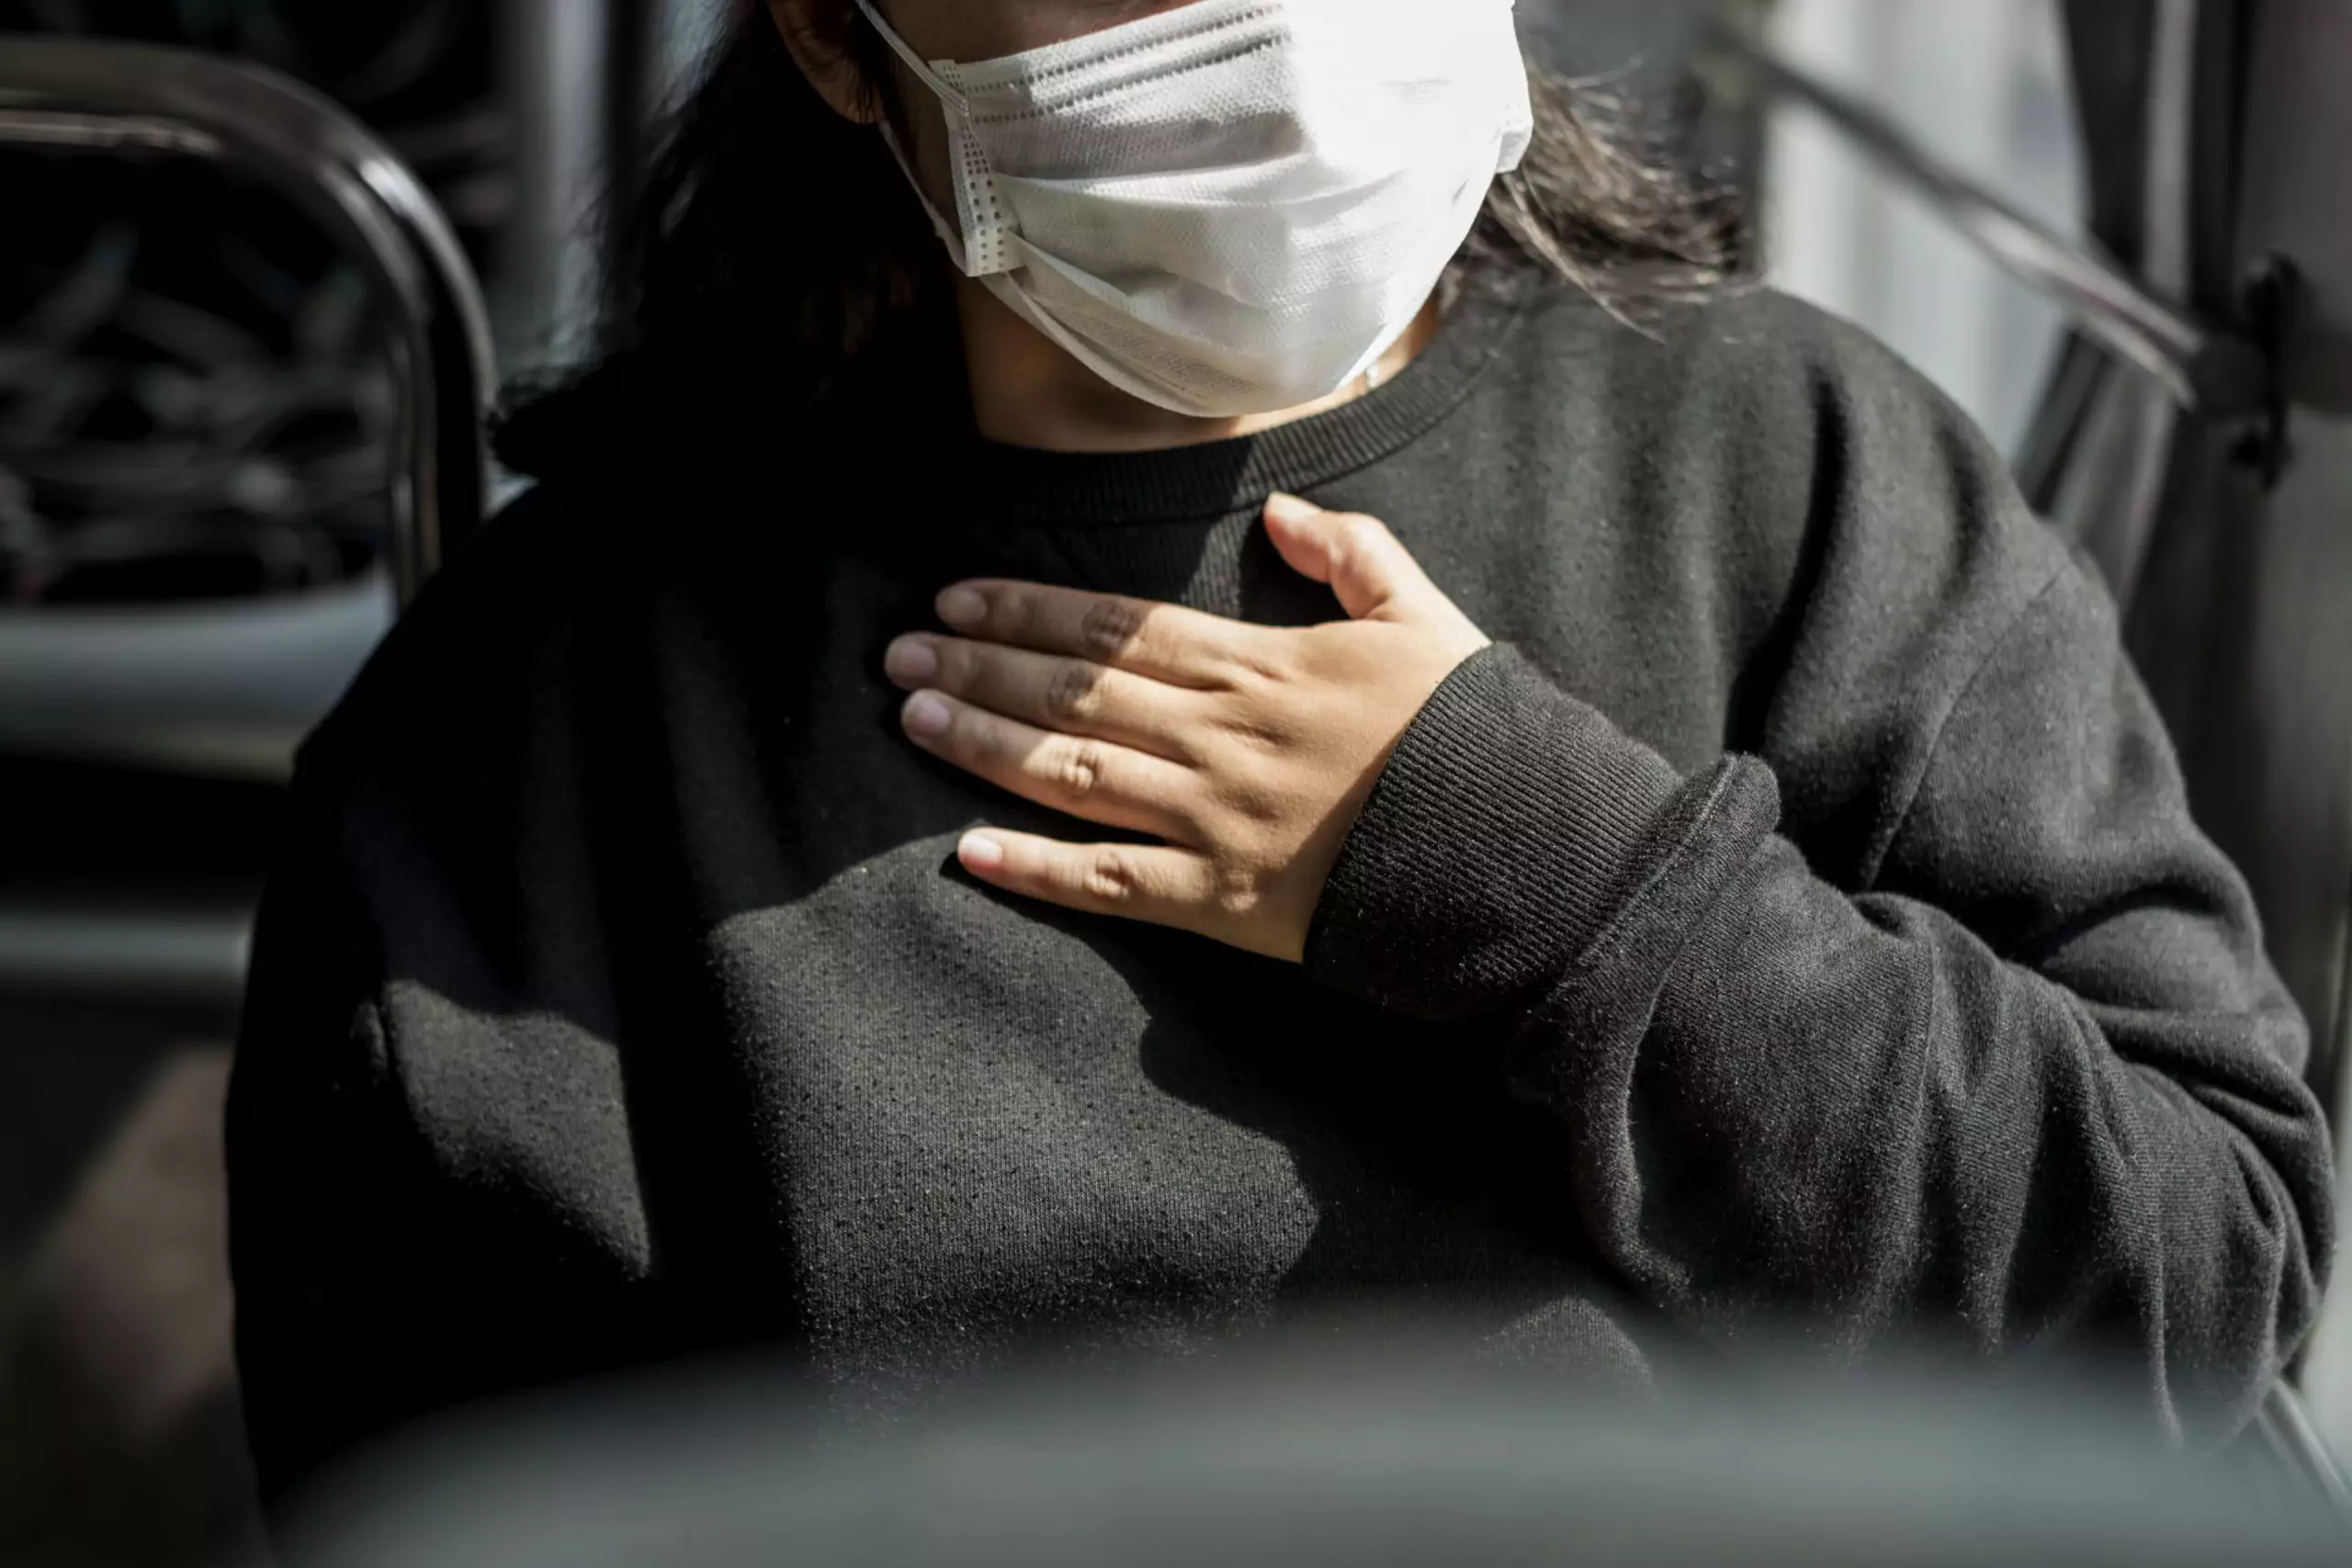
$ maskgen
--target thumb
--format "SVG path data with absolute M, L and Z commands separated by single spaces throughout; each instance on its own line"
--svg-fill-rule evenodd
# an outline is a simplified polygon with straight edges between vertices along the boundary
M 1269 536 L 1286 562 L 1302 575 L 1330 587 L 1351 619 L 1410 620 L 1450 610 L 1450 604 L 1385 525 L 1371 516 L 1328 512 L 1298 497 L 1278 493 L 1269 501 L 1264 515 Z

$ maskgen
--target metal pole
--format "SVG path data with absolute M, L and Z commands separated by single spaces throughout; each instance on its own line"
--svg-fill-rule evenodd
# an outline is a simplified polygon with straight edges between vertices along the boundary
M 230 60 L 177 50 L 74 39 L 10 39 L 0 55 L 0 141 L 109 152 L 135 146 L 209 159 L 266 182 L 306 214 L 363 273 L 390 310 L 401 366 L 402 417 L 396 459 L 391 562 L 402 600 L 412 597 L 484 514 L 486 480 L 481 426 L 494 369 L 480 292 L 462 248 L 430 195 L 371 133 L 329 101 L 273 73 Z
M 601 247 L 593 242 L 605 157 L 606 58 L 609 42 L 605 0 L 514 0 L 502 9 L 501 73 L 514 124 L 516 207 L 510 228 L 501 240 L 492 295 L 502 362 L 511 369 L 541 368 L 575 360 L 591 343 Z

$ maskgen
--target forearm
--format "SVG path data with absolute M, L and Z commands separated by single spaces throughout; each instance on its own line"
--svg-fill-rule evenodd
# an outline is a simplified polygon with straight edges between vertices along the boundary
M 1357 829 L 1318 928 L 1315 960 L 1327 977 L 1420 1012 L 1487 1020 L 1510 1033 L 1515 1089 L 1557 1111 L 1576 1132 L 1565 1182 L 1598 1246 L 1664 1310 L 1705 1331 L 1792 1315 L 1849 1349 L 1917 1334 L 2001 1352 L 2060 1340 L 2133 1355 L 2167 1416 L 2185 1404 L 2230 1418 L 2267 1384 L 2311 1315 L 2326 1179 L 2316 1111 L 2290 1069 L 2301 1024 L 2270 985 L 2263 1006 L 2138 1010 L 2096 1004 L 1917 899 L 1845 892 L 1818 878 L 1778 829 L 1778 792 L 1769 768 L 1738 761 L 1689 781 L 1506 654 L 1443 694 Z
M 1710 1330 L 1792 1313 L 1855 1349 L 1892 1336 L 1919 1336 L 2002 1353 L 2058 1343 L 2135 1359 L 2164 1412 L 2233 1421 L 2280 1370 L 2317 1300 L 2306 1235 L 2318 1226 L 2293 1196 L 2323 1177 L 2307 1169 L 2315 1111 L 2288 1073 L 2223 1088 L 2196 1082 L 2192 1059 L 2283 1059 L 2301 1023 L 2284 1004 L 2246 1015 L 2163 1016 L 2098 1009 L 2033 970 L 2004 960 L 1951 918 L 1908 899 L 1846 897 L 1812 875 L 1793 846 L 1769 833 L 1770 779 L 1750 774 L 1724 797 L 1712 830 L 1603 939 L 1514 1029 L 1516 1078 L 1577 1128 L 1578 1190 L 1593 1233 L 1618 1265 L 1676 1314 Z M 1680 919 L 1668 888 L 1706 902 L 1695 922 Z

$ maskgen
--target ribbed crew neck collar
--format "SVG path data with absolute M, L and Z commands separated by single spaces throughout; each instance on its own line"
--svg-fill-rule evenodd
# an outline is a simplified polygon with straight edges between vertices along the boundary
M 1114 525 L 1216 518 L 1259 506 L 1272 491 L 1309 491 L 1406 448 L 1463 402 L 1511 334 L 1543 278 L 1514 270 L 1467 279 L 1433 341 L 1389 383 L 1333 410 L 1244 438 L 1136 454 L 1074 454 L 1007 446 L 979 438 L 960 396 L 960 363 L 951 355 L 897 357 L 869 366 L 857 387 L 819 415 L 619 364 L 517 417 L 503 434 L 501 452 L 520 472 L 559 487 L 634 496 L 649 493 L 771 504 L 862 497 L 948 507 L 975 521 Z
M 1506 276 L 1466 286 L 1430 345 L 1389 383 L 1334 409 L 1247 437 L 1204 445 L 1129 454 L 1069 454 L 1005 446 L 969 436 L 956 461 L 970 465 L 968 494 L 990 511 L 1011 519 L 1053 524 L 1147 522 L 1213 517 L 1260 505 L 1270 491 L 1309 490 L 1374 463 L 1411 444 L 1462 402 L 1520 319 L 1531 285 L 1522 277 Z

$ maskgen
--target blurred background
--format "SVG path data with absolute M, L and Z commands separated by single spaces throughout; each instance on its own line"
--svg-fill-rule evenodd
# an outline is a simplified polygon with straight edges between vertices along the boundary
M 236 1559 L 254 1532 L 230 1361 L 218 1122 L 254 901 L 293 750 L 395 618 L 402 592 L 500 492 L 460 434 L 485 382 L 559 367 L 583 350 L 599 266 L 598 200 L 628 188 L 661 109 L 687 81 L 730 0 L 0 0 L 0 1564 L 203 1564 Z M 2106 575 L 2182 750 L 2199 814 L 2255 882 L 2274 953 L 2318 1032 L 2314 1082 L 2334 1101 L 2352 980 L 2352 112 L 2336 79 L 2352 53 L 2352 5 L 2312 0 L 1520 0 L 1547 52 L 1600 89 L 1663 106 L 1695 161 L 1747 193 L 1772 281 L 1867 324 L 1928 371 L 2014 456 L 2030 499 Z M 57 39 L 162 43 L 262 65 L 311 89 L 374 139 L 329 144 L 300 103 L 223 94 L 140 56 L 59 115 Z M 2301 1376 L 2313 1419 L 2352 1451 L 2352 1324 L 2327 1324 Z M 384 154 L 432 207 L 405 207 Z

